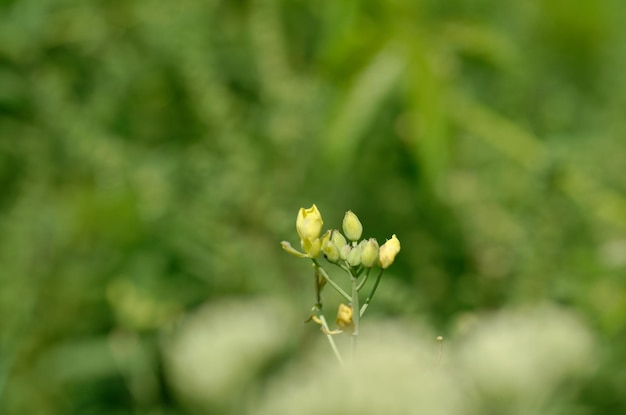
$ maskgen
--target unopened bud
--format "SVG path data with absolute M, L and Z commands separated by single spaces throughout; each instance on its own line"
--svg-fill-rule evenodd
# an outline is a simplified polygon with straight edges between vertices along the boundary
M 379 248 L 379 265 L 384 269 L 388 268 L 394 261 L 396 256 L 401 248 L 400 243 L 395 234 L 388 240 Z
M 301 241 L 302 243 L 302 247 L 307 254 L 308 257 L 313 258 L 317 258 L 319 255 L 321 251 L 321 239 L 318 238 L 311 241 L 309 240 L 305 240 Z
M 351 248 L 351 249 L 347 257 L 347 261 L 349 265 L 355 267 L 361 264 L 361 258 L 362 254 L 360 245 L 355 246 Z
M 298 213 L 296 223 L 296 228 L 301 240 L 301 245 L 310 258 L 314 258 L 318 256 L 321 249 L 321 241 L 318 240 L 322 230 L 323 222 L 321 214 L 314 203 L 309 209 L 301 208 Z
M 330 262 L 333 263 L 339 260 L 339 253 L 340 255 L 339 249 L 335 243 L 333 235 L 339 231 L 332 230 L 327 232 L 322 239 L 322 250 L 326 259 Z
M 323 222 L 321 214 L 314 203 L 310 209 L 300 208 L 297 216 L 296 225 L 297 231 L 301 239 L 307 239 L 312 240 L 319 237 L 322 229 Z
M 362 249 L 361 262 L 365 268 L 370 268 L 377 264 L 378 260 L 379 252 L 379 246 L 376 239 L 372 238 L 367 240 Z
M 353 241 L 359 240 L 362 234 L 363 228 L 361 223 L 356 215 L 352 211 L 348 211 L 345 215 L 343 221 L 343 230 L 348 240 Z
M 346 305 L 342 303 L 339 306 L 336 321 L 338 327 L 343 330 L 348 329 L 353 330 L 353 321 L 352 319 L 353 315 L 353 311 L 351 306 Z
M 351 246 L 349 244 L 345 244 L 340 250 L 340 258 L 345 261 L 345 259 L 346 261 L 351 250 Z
M 331 237 L 331 239 L 337 247 L 338 249 L 342 249 L 347 243 L 347 242 L 344 236 L 337 230 L 333 230 Z

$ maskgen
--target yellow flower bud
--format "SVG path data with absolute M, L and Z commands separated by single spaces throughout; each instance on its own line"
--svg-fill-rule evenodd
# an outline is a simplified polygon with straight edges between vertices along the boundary
M 302 247 L 309 257 L 314 258 L 318 256 L 321 250 L 321 242 L 319 238 L 322 230 L 323 222 L 321 214 L 314 203 L 309 209 L 301 208 L 298 213 L 296 223 L 296 228 L 301 240 Z
M 353 322 L 352 318 L 353 316 L 353 312 L 352 307 L 344 304 L 340 304 L 338 310 L 336 321 L 338 327 L 343 330 L 347 329 L 352 330 L 353 328 Z
M 345 244 L 340 250 L 340 258 L 345 261 L 346 261 L 349 254 L 351 250 L 351 246 L 349 244 Z
M 308 240 L 312 241 L 320 236 L 322 230 L 323 222 L 321 214 L 314 203 L 312 207 L 307 209 L 301 207 L 298 213 L 296 222 L 296 226 L 298 234 L 302 240 Z
M 347 257 L 347 261 L 350 266 L 356 267 L 361 264 L 362 247 L 361 245 L 357 245 L 357 246 L 352 247 Z
M 332 240 L 335 244 L 340 251 L 347 243 L 347 242 L 344 236 L 337 230 L 333 230 L 331 237 Z
M 362 249 L 361 261 L 364 267 L 369 268 L 373 267 L 377 263 L 379 254 L 379 246 L 376 239 L 372 238 L 367 240 L 365 244 Z
M 322 250 L 326 259 L 330 262 L 333 263 L 339 260 L 340 255 L 339 249 L 334 241 L 334 234 L 339 232 L 335 230 L 333 230 L 325 233 L 324 237 L 322 239 Z
M 317 238 L 311 241 L 309 240 L 302 240 L 301 243 L 302 247 L 307 254 L 308 257 L 312 258 L 316 258 L 321 253 L 322 242 L 320 238 Z
M 361 236 L 363 229 L 362 225 L 358 218 L 352 211 L 348 211 L 345 215 L 343 221 L 343 230 L 348 240 L 353 241 L 357 241 Z
M 379 248 L 379 265 L 384 269 L 388 268 L 394 261 L 396 256 L 401 248 L 400 243 L 395 234 L 388 240 Z

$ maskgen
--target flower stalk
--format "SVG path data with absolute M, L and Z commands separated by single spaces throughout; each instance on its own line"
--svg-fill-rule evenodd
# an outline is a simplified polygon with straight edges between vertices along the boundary
M 360 315 L 358 285 L 358 279 L 354 276 L 352 276 L 352 304 L 353 316 L 352 316 L 354 328 L 352 333 L 351 342 L 351 347 L 353 356 L 355 355 L 356 351 L 357 344 L 359 332 L 360 319 Z
M 337 228 L 322 232 L 323 222 L 322 215 L 315 204 L 308 208 L 300 208 L 296 220 L 296 227 L 302 251 L 296 249 L 287 241 L 281 242 L 283 249 L 294 256 L 311 260 L 314 270 L 315 294 L 315 303 L 307 321 L 314 321 L 321 326 L 321 331 L 326 335 L 333 353 L 340 364 L 343 364 L 343 359 L 333 337 L 346 331 L 350 333 L 352 356 L 356 353 L 361 320 L 378 287 L 384 272 L 394 261 L 400 249 L 400 243 L 395 234 L 380 247 L 375 238 L 361 239 L 363 227 L 357 215 L 350 211 L 346 212 L 342 225 L 343 235 Z M 327 285 L 333 288 L 349 305 L 340 304 L 336 319 L 337 329 L 331 331 L 323 312 L 323 288 Z M 331 264 L 345 272 L 350 282 L 350 288 L 346 290 L 340 285 L 341 281 L 333 279 L 318 258 L 322 256 Z M 371 270 L 375 267 L 379 268 L 378 274 L 369 294 L 363 303 L 360 302 L 360 291 L 366 287 Z

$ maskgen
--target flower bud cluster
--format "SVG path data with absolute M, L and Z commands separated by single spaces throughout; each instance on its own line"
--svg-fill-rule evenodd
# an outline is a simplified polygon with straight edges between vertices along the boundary
M 341 259 L 341 253 L 340 248 L 344 247 L 347 243 L 345 238 L 339 231 L 335 230 L 328 230 L 322 239 L 322 251 L 326 259 L 330 262 L 334 263 Z
M 352 267 L 360 267 L 370 268 L 378 266 L 386 270 L 394 261 L 396 256 L 400 250 L 400 243 L 395 234 L 380 247 L 375 238 L 360 240 L 363 232 L 363 227 L 356 214 L 351 211 L 346 212 L 342 224 L 343 235 L 338 229 L 327 230 L 322 236 L 323 219 L 315 203 L 310 209 L 301 208 L 298 213 L 296 221 L 296 227 L 304 253 L 296 250 L 287 242 L 283 241 L 282 245 L 284 249 L 293 255 L 315 259 L 321 254 L 331 263 L 342 263 Z

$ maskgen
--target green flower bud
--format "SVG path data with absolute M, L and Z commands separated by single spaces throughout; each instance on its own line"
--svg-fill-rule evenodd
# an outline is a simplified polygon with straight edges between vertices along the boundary
M 376 239 L 372 238 L 364 242 L 366 242 L 362 248 L 362 254 L 361 261 L 364 267 L 370 268 L 377 264 L 378 260 L 379 252 L 379 246 Z
M 400 243 L 395 234 L 388 240 L 379 248 L 379 265 L 384 269 L 388 268 L 394 261 L 396 256 L 401 248 Z
M 354 247 L 352 247 L 347 257 L 347 261 L 349 265 L 355 267 L 361 264 L 361 258 L 362 254 L 360 245 Z
M 343 230 L 348 240 L 353 241 L 357 241 L 361 237 L 363 229 L 362 225 L 358 218 L 352 211 L 348 211 L 345 215 L 343 221 Z

